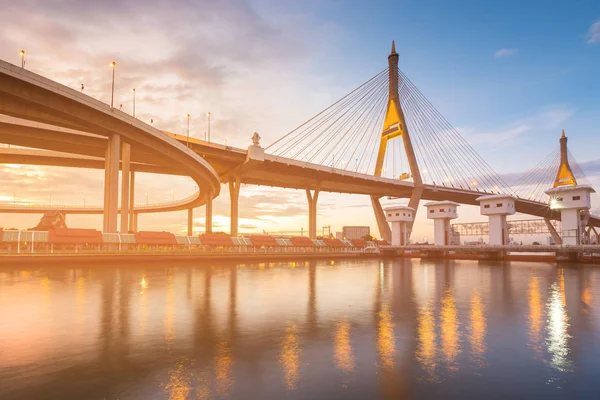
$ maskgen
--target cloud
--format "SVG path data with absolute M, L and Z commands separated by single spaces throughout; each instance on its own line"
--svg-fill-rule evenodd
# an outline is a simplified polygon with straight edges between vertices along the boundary
M 588 44 L 592 44 L 599 43 L 600 41 L 600 20 L 598 20 L 591 25 L 588 32 L 586 36 L 588 38 L 587 41 Z
M 535 133 L 551 131 L 556 131 L 563 127 L 565 122 L 572 116 L 573 110 L 569 108 L 561 106 L 557 106 L 542 111 L 529 116 L 518 119 L 512 122 L 507 123 L 504 127 L 491 131 L 479 131 L 469 128 L 463 128 L 459 129 L 460 132 L 471 145 L 481 143 L 493 145 L 506 145 L 514 143 L 518 139 L 526 134 L 530 135 Z
M 519 50 L 518 49 L 508 48 L 503 48 L 494 52 L 494 54 L 493 54 L 495 58 L 502 58 L 509 57 L 517 55 L 517 54 Z

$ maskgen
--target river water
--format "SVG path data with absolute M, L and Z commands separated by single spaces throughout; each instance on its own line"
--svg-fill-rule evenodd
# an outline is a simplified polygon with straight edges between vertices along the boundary
M 55 268 L 5 268 L 0 270 L 0 399 L 301 399 L 498 398 L 600 398 L 600 268 L 573 265 L 565 269 L 542 263 L 499 263 L 468 261 L 425 261 L 405 260 L 318 261 L 289 263 L 228 264 Z

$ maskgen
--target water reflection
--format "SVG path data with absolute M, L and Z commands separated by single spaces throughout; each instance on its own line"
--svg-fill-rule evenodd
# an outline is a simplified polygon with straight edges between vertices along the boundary
M 427 267 L 415 260 L 389 261 L 364 261 L 308 262 L 237 266 L 119 268 L 7 272 L 0 275 L 0 358 L 0 398 L 6 400 L 67 398 L 85 398 L 94 392 L 98 398 L 167 399 L 266 398 L 481 398 L 483 386 L 504 398 L 529 397 L 520 390 L 536 389 L 534 394 L 547 399 L 559 397 L 546 382 L 555 378 L 565 383 L 577 379 L 577 387 L 592 385 L 591 373 L 581 374 L 582 365 L 600 369 L 599 328 L 595 323 L 600 314 L 592 305 L 600 284 L 578 269 L 557 270 L 546 266 L 509 267 L 492 264 L 482 268 L 472 263 L 427 263 Z M 512 378 L 516 375 L 524 374 L 523 383 Z M 528 345 L 536 351 L 523 351 Z
M 190 363 L 187 358 L 176 363 L 175 367 L 169 370 L 169 381 L 165 386 L 165 390 L 169 395 L 168 400 L 186 400 L 191 391 L 192 372 L 190 370 Z
M 566 299 L 564 277 L 564 272 L 559 275 L 559 283 L 553 283 L 551 287 L 549 299 L 547 305 L 548 318 L 547 331 L 547 349 L 551 357 L 551 363 L 553 367 L 560 371 L 567 371 L 571 369 L 571 362 L 569 358 L 569 342 L 570 336 L 567 331 L 569 327 L 569 319 L 566 312 Z
M 417 338 L 418 343 L 415 357 L 427 374 L 425 379 L 431 381 L 436 381 L 437 379 L 436 373 L 437 361 L 436 355 L 437 351 L 435 325 L 435 321 L 431 306 L 428 302 L 420 308 L 418 313 Z
M 458 370 L 458 366 L 456 361 L 460 351 L 459 320 L 452 289 L 447 288 L 442 299 L 441 316 L 441 328 L 442 350 L 448 369 L 453 370 Z
M 530 346 L 539 356 L 542 352 L 542 339 L 543 317 L 543 305 L 540 291 L 539 278 L 537 277 L 532 277 L 529 283 L 528 292 L 528 303 L 529 307 L 528 322 Z
M 336 367 L 347 373 L 351 372 L 354 368 L 354 357 L 352 352 L 352 348 L 350 340 L 350 324 L 346 319 L 337 323 L 334 344 L 334 362 Z
M 165 305 L 165 314 L 163 322 L 164 324 L 164 334 L 167 347 L 171 346 L 175 337 L 174 321 L 175 303 L 175 298 L 174 283 L 172 274 L 169 274 L 167 278 L 167 289 Z
M 386 369 L 390 369 L 394 367 L 395 363 L 394 359 L 395 351 L 394 325 L 392 321 L 392 315 L 390 307 L 387 303 L 383 303 L 378 314 L 379 319 L 377 333 L 378 331 L 377 340 L 377 350 L 381 366 Z
M 299 363 L 301 355 L 300 343 L 296 326 L 292 324 L 286 328 L 282 343 L 280 357 L 280 362 L 283 368 L 284 374 L 284 380 L 287 388 L 291 390 L 295 389 L 300 376 L 299 371 Z
M 469 337 L 472 359 L 477 366 L 482 367 L 484 364 L 483 357 L 486 351 L 486 340 L 487 323 L 485 313 L 485 308 L 479 291 L 474 291 L 471 298 L 471 304 L 469 316 L 470 325 L 469 330 Z
M 217 345 L 216 354 L 214 363 L 216 392 L 220 396 L 226 396 L 231 389 L 234 383 L 233 376 L 232 377 L 233 360 L 231 346 L 228 341 L 222 340 Z

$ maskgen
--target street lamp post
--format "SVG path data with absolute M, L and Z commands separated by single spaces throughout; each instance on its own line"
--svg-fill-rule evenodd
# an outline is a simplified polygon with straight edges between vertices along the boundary
M 211 113 L 209 112 L 207 113 L 208 121 L 208 141 L 210 144 L 210 129 Z
M 112 69 L 112 80 L 111 97 L 111 108 L 113 108 L 114 96 L 114 81 L 115 75 L 116 61 L 115 63 L 114 61 L 110 63 L 110 65 Z
M 137 89 L 133 88 L 133 116 L 135 119 L 135 104 L 136 96 L 135 98 L 136 90 Z
M 21 67 L 24 68 L 25 62 L 24 58 L 25 56 L 25 51 L 23 50 L 20 51 L 21 59 Z
M 189 147 L 189 138 L 190 120 L 190 115 L 189 113 L 185 116 L 187 120 L 187 139 L 186 146 Z

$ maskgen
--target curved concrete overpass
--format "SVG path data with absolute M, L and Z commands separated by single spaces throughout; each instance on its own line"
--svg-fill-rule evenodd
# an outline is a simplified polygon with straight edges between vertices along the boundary
M 218 195 L 220 191 L 220 182 L 218 174 L 206 160 L 173 138 L 143 122 L 88 96 L 36 74 L 0 60 L 0 113 L 30 122 L 18 128 L 17 124 L 4 121 L 0 125 L 0 133 L 7 143 L 13 143 L 14 135 L 31 141 L 23 146 L 47 148 L 45 144 L 53 142 L 54 149 L 69 153 L 104 158 L 105 178 L 105 206 L 102 212 L 110 219 L 110 231 L 115 231 L 118 197 L 118 172 L 120 166 L 126 177 L 122 186 L 128 196 L 121 196 L 123 206 L 127 212 L 129 187 L 129 176 L 130 164 L 147 164 L 146 168 L 163 167 L 168 171 L 190 176 L 201 190 L 189 199 L 168 205 L 148 206 L 146 210 L 139 209 L 135 212 L 172 211 L 200 206 Z M 57 132 L 67 140 L 56 140 Z M 77 137 L 78 141 L 68 141 L 73 137 Z M 6 128 L 10 125 L 10 133 Z

